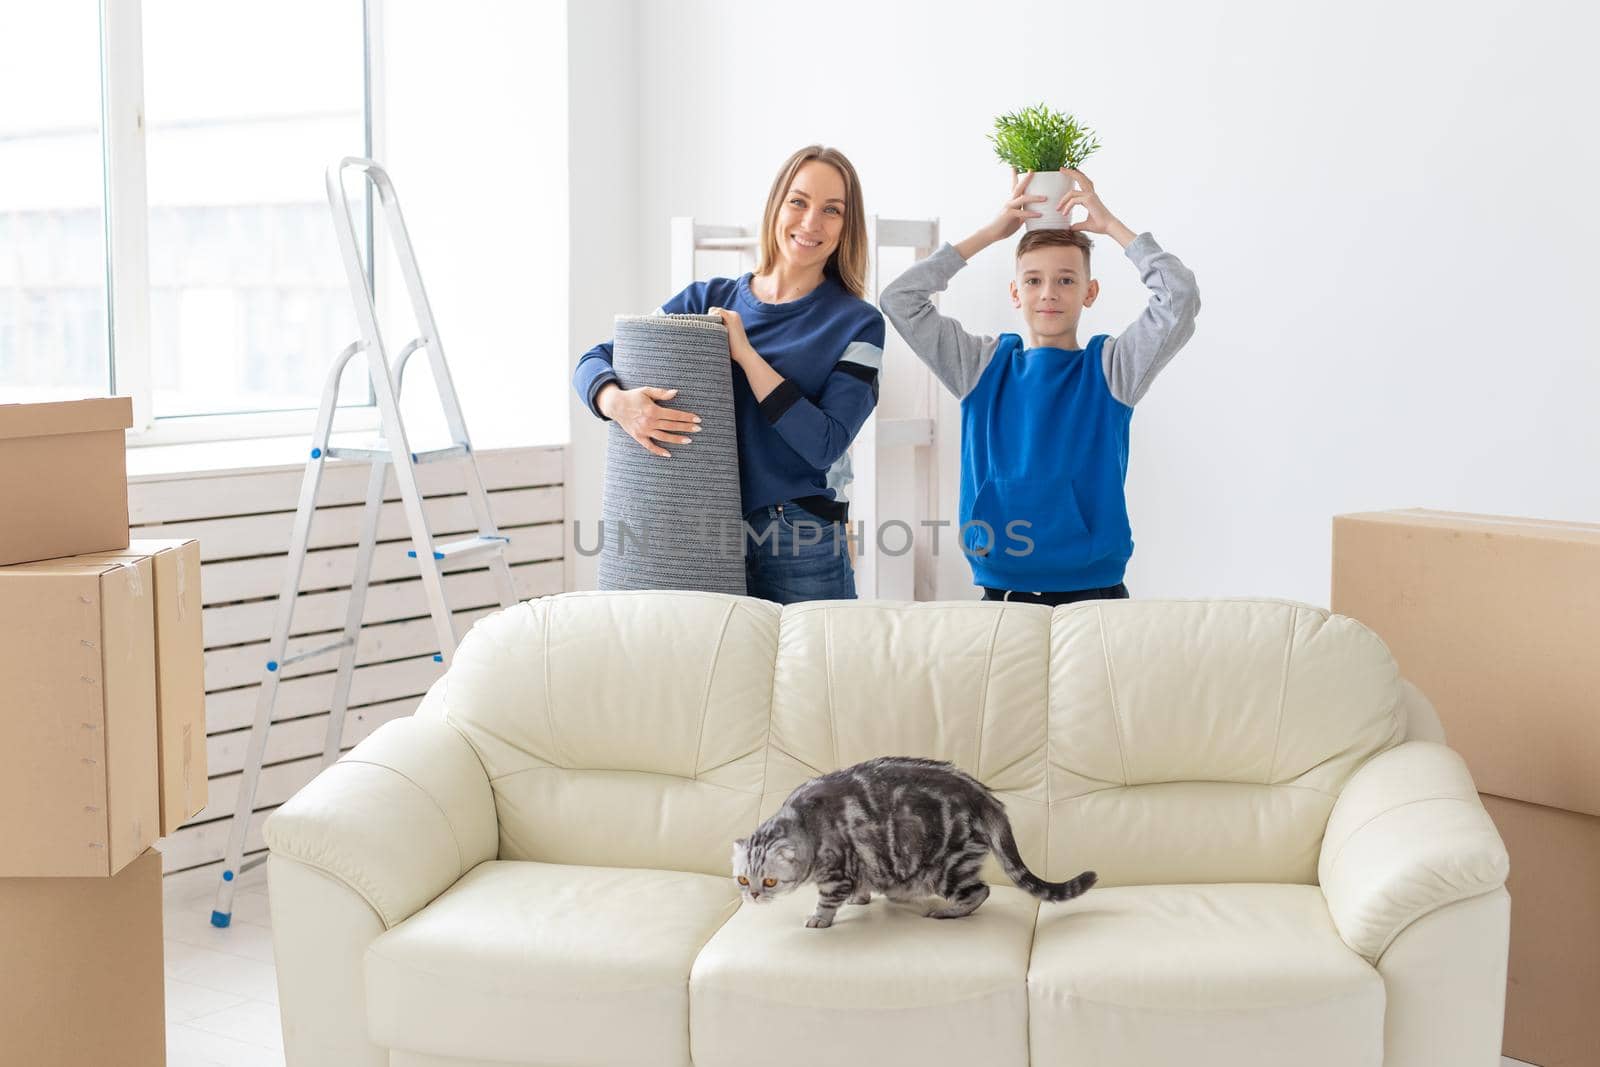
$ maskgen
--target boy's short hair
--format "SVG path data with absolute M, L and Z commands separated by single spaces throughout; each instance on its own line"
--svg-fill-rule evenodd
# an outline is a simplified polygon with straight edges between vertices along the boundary
M 1086 276 L 1089 272 L 1092 243 L 1086 232 L 1061 229 L 1039 229 L 1028 231 L 1020 240 L 1016 249 L 1016 258 L 1020 259 L 1025 253 L 1044 247 L 1057 247 L 1068 246 L 1082 249 Z

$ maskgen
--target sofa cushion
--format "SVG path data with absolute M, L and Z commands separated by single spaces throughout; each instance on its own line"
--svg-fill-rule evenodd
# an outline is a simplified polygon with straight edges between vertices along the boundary
M 1028 980 L 1033 1063 L 1083 1062 L 1105 1067 L 1132 1067 L 1181 1062 L 1187 1067 L 1379 1067 L 1383 1061 L 1385 993 L 1380 974 L 1340 941 L 1318 887 L 1296 885 L 1223 884 L 1097 888 L 1075 901 L 1041 906 Z
M 1050 771 L 1045 877 L 1059 881 L 1087 868 L 1099 873 L 1102 885 L 1250 882 L 1315 884 L 1321 836 L 1335 799 L 1358 767 L 1405 737 L 1399 670 L 1380 638 L 1358 622 L 1307 605 L 1267 600 L 1231 601 L 1092 601 L 1054 609 L 1048 686 Z
M 1006 805 L 1022 856 L 1034 868 L 1043 871 L 1046 809 L 1045 752 L 1051 611 L 1041 606 L 970 602 L 904 603 L 863 601 L 802 603 L 783 608 L 772 702 L 772 724 L 763 815 L 772 814 L 794 788 L 810 777 L 886 754 L 949 760 L 987 785 Z M 1010 884 L 990 858 L 983 875 L 991 883 Z
M 498 858 L 568 864 L 662 869 L 726 875 L 732 841 L 756 826 L 764 775 L 780 607 L 762 600 L 710 593 L 631 591 L 569 594 L 522 603 L 477 622 L 463 640 L 434 706 L 475 748 L 493 787 L 500 830 Z
M 594 1064 L 688 1064 L 688 975 L 698 950 L 738 907 L 732 878 L 673 872 L 563 866 L 528 862 L 491 861 L 480 864 L 429 905 L 373 942 L 366 955 L 367 1012 L 371 1039 L 388 1047 L 433 1055 L 572 1067 Z
M 696 1067 L 814 1067 L 818 1064 L 901 1064 L 1006 1067 L 1028 1064 L 1026 976 L 1037 902 L 1014 888 L 999 886 L 973 916 L 947 921 L 925 918 L 919 908 L 878 898 L 868 905 L 845 905 L 829 929 L 805 929 L 804 921 L 815 905 L 816 892 L 808 886 L 768 904 L 747 904 L 709 941 L 696 960 L 690 982 L 691 1039 Z

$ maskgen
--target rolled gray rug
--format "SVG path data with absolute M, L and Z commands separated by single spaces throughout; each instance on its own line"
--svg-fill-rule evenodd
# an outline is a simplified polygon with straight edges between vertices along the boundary
M 705 315 L 617 316 L 613 342 L 613 366 L 624 389 L 652 386 L 679 389 L 669 406 L 699 414 L 703 421 L 691 445 L 663 445 L 672 457 L 653 456 L 616 423 L 610 424 L 602 512 L 603 541 L 598 563 L 599 589 L 680 589 L 745 594 L 744 541 L 728 332 L 718 317 Z

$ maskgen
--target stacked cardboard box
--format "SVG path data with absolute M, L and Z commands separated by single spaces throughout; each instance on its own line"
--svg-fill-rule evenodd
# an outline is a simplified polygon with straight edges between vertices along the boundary
M 162 915 L 162 860 L 159 852 L 149 848 L 114 876 L 101 878 L 0 878 L 0 945 L 5 949 L 0 974 L 0 1063 L 44 1067 L 87 1067 L 91 1065 L 158 1067 L 165 1063 L 165 1038 Z
M 1342 515 L 1334 518 L 1332 609 L 1370 625 L 1390 647 L 1404 675 L 1426 693 L 1438 710 L 1449 744 L 1465 758 L 1511 856 L 1512 929 L 1503 1053 L 1543 1067 L 1576 1067 L 1600 1063 L 1600 840 L 1600 526 L 1421 510 Z
M 58 404 L 0 405 L 0 717 L 0 1024 L 0 1063 L 154 1065 L 164 1062 L 161 856 L 151 845 L 204 807 L 206 776 L 198 543 L 191 541 L 129 543 L 123 429 L 132 422 L 128 402 L 114 398 Z
M 116 561 L 135 567 L 148 560 L 153 574 L 152 602 L 155 626 L 156 745 L 159 792 L 159 836 L 172 834 L 207 805 L 207 782 L 200 546 L 196 540 L 140 540 L 115 553 L 100 553 L 76 559 Z
M 129 542 L 124 430 L 132 425 L 131 399 L 122 396 L 55 403 L 0 404 L 0 566 L 9 564 L 125 547 Z

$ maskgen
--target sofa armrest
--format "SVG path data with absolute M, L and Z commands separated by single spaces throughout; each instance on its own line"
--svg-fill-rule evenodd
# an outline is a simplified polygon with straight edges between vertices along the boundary
M 1494 825 L 1480 801 L 1465 762 L 1452 750 L 1433 742 L 1411 740 L 1370 759 L 1349 781 L 1332 809 L 1319 858 L 1318 875 L 1333 921 L 1343 941 L 1374 963 L 1400 932 L 1419 918 L 1450 904 L 1496 890 L 1505 884 L 1509 866 L 1507 853 Z
M 334 877 L 365 899 L 388 929 L 410 916 L 482 861 L 494 858 L 498 848 L 498 827 L 492 791 L 485 770 L 472 747 L 455 729 L 441 722 L 410 717 L 386 723 L 277 809 L 264 824 L 264 836 L 273 855 L 287 857 Z
M 1409 680 L 1401 679 L 1402 693 L 1401 708 L 1407 725 L 1406 740 L 1435 742 L 1448 745 L 1447 737 L 1434 707 L 1425 694 Z

